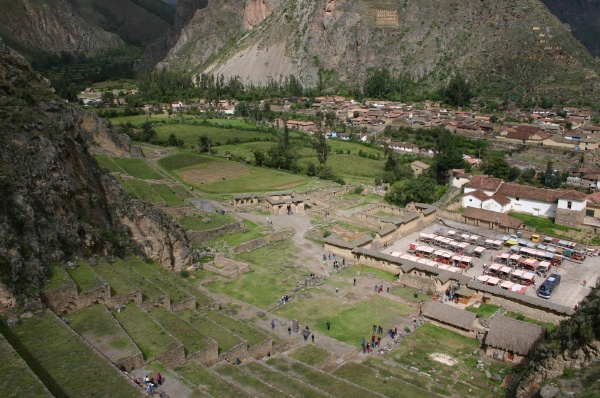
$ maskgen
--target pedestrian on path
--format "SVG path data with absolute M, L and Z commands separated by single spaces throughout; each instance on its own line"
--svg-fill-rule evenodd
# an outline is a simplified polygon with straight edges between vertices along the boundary
M 316 342 L 315 341 L 315 337 L 313 333 L 311 336 L 312 343 Z
M 353 281 L 354 285 L 355 287 L 356 285 L 356 279 L 355 277 Z
M 288 327 L 288 335 L 290 336 L 292 331 L 291 327 Z
M 271 324 L 272 329 L 276 328 L 275 327 L 275 321 L 276 320 L 272 319 Z

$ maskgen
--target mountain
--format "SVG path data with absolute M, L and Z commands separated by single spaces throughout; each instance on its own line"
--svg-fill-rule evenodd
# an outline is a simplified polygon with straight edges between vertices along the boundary
M 251 0 L 244 2 L 229 0 L 211 0 L 205 8 L 198 10 L 182 31 L 177 41 L 159 67 L 173 68 L 197 74 L 202 72 L 241 77 L 242 81 L 265 84 L 270 77 L 275 79 L 293 74 L 304 84 L 313 86 L 323 82 L 324 77 L 332 79 L 329 84 L 334 87 L 338 84 L 353 86 L 363 79 L 368 68 L 386 67 L 434 87 L 448 80 L 455 71 L 460 71 L 491 93 L 499 95 L 526 92 L 537 95 L 577 96 L 597 90 L 598 63 L 555 16 L 539 0 L 503 0 L 492 2 L 469 0 L 412 1 L 374 0 Z
M 552 13 L 558 17 L 562 22 L 567 24 L 571 30 L 574 37 L 578 39 L 589 51 L 593 56 L 600 57 L 600 0 L 572 0 L 567 2 L 560 0 L 542 0 Z
M 77 53 L 92 54 L 103 50 L 131 44 L 140 46 L 154 41 L 168 31 L 174 20 L 174 7 L 159 0 L 0 0 L 0 36 L 7 44 L 31 58 L 43 54 Z
M 125 157 L 142 154 L 126 135 L 120 133 L 105 120 L 66 103 L 52 92 L 46 80 L 32 70 L 25 59 L 0 42 L 0 132 L 2 144 L 0 148 L 0 259 L 0 309 L 35 300 L 47 276 L 47 264 L 54 262 L 61 262 L 75 256 L 140 254 L 157 260 L 166 268 L 177 271 L 191 264 L 195 257 L 182 227 L 152 206 L 128 196 L 112 176 L 99 167 L 90 152 L 97 151 Z

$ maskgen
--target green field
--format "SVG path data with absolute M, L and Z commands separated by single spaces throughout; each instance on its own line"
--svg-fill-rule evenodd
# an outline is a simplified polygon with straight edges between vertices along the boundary
M 21 326 L 9 330 L 3 322 L 1 326 L 2 332 L 9 342 L 14 341 L 17 346 L 17 351 L 54 396 L 61 397 L 139 397 L 139 391 L 122 376 L 117 368 L 108 362 L 102 359 L 87 345 L 72 333 L 65 324 L 52 314 L 46 312 L 29 319 L 23 319 Z M 90 376 L 83 382 L 83 376 Z
M 124 170 L 128 174 L 135 178 L 146 180 L 150 179 L 153 180 L 162 180 L 163 176 L 156 171 L 148 162 L 143 159 L 137 158 L 113 158 L 114 162 Z
M 148 310 L 149 315 L 164 327 L 169 333 L 183 344 L 187 355 L 192 354 L 209 347 L 211 343 L 211 341 L 188 323 L 183 321 L 177 315 L 162 307 L 154 307 Z
M 147 314 L 136 305 L 131 303 L 120 312 L 113 311 L 113 314 L 117 319 L 123 328 L 135 342 L 142 352 L 146 360 L 155 359 L 169 350 L 177 347 L 180 344 L 160 326 Z
M 260 379 L 244 372 L 240 372 L 237 368 L 230 364 L 222 364 L 215 367 L 214 371 L 223 377 L 239 385 L 243 385 L 246 391 L 248 391 L 257 397 L 263 396 L 266 397 L 275 397 L 281 395 L 279 390 L 262 382 Z
M 165 202 L 168 207 L 173 207 L 184 206 L 185 202 L 171 187 L 166 184 L 153 184 L 152 188 Z
M 262 342 L 267 338 L 266 334 L 245 324 L 245 323 L 230 317 L 220 312 L 215 311 L 211 311 L 206 314 L 207 318 L 218 324 L 238 336 L 246 340 L 248 347 L 251 347 Z
M 302 382 L 275 370 L 258 362 L 251 362 L 240 366 L 243 371 L 263 380 L 276 387 L 283 392 L 291 396 L 303 398 L 326 398 L 330 396 L 327 395 Z
M 309 344 L 301 347 L 297 349 L 289 356 L 293 358 L 312 366 L 318 365 L 327 359 L 332 354 L 321 348 L 320 348 L 313 344 Z
M 161 158 L 158 162 L 159 166 L 169 172 L 194 166 L 206 163 L 209 163 L 214 161 L 211 157 L 192 154 L 183 153 L 179 153 Z
M 124 170 L 113 161 L 113 159 L 106 155 L 96 154 L 95 153 L 94 157 L 100 166 L 106 169 L 110 172 L 124 173 Z
M 341 155 L 330 155 L 327 161 L 327 165 L 331 168 L 336 175 L 369 178 L 374 178 L 381 175 L 383 172 L 385 160 L 375 160 L 352 154 L 343 154 Z M 315 165 L 319 164 L 316 156 L 302 158 L 299 162 L 300 166 L 306 167 L 310 161 Z
M 190 216 L 184 217 L 178 220 L 181 225 L 185 230 L 198 231 L 211 230 L 222 226 L 228 224 L 236 222 L 235 218 L 227 214 L 222 215 L 217 213 L 206 213 L 206 214 Z M 201 220 L 205 218 L 210 218 L 210 222 L 206 223 Z
M 291 242 L 286 240 L 237 256 L 237 258 L 250 264 L 253 272 L 243 274 L 233 280 L 220 280 L 203 285 L 213 291 L 225 294 L 264 309 L 269 308 L 296 285 L 296 280 L 302 277 L 298 273 L 298 269 L 282 267 L 284 264 L 299 262 L 292 253 L 296 251 Z
M 287 304 L 276 309 L 274 313 L 289 319 L 299 319 L 301 326 L 308 325 L 311 329 L 354 346 L 359 346 L 362 339 L 371 335 L 371 328 L 373 324 L 381 325 L 386 329 L 396 326 L 401 318 L 414 312 L 414 308 L 388 299 L 380 295 L 372 296 L 357 303 L 353 302 L 344 303 L 340 300 L 335 300 L 332 295 L 321 292 L 311 291 L 312 297 L 307 299 L 299 298 L 291 301 Z M 327 320 L 331 322 L 331 330 L 327 330 L 326 325 Z
M 234 335 L 216 323 L 210 320 L 206 317 L 193 310 L 184 310 L 177 313 L 180 317 L 205 335 L 216 341 L 218 345 L 219 353 L 228 351 L 229 350 L 242 342 L 241 338 Z
M 93 269 L 90 265 L 83 262 L 84 261 L 78 261 L 79 267 L 74 269 L 67 270 L 68 273 L 78 286 L 80 292 L 84 292 L 89 291 L 104 285 L 104 283 L 96 274 Z
M 133 356 L 139 352 L 128 336 L 118 325 L 114 318 L 107 310 L 104 305 L 97 304 L 86 308 L 68 316 L 71 321 L 70 326 L 87 340 L 92 345 L 110 359 L 114 364 Z
M 0 379 L 0 389 L 5 397 L 15 398 L 22 397 L 52 397 L 38 378 L 34 374 L 19 355 L 5 339 L 0 333 L 0 373 L 2 376 Z
M 154 127 L 157 134 L 157 139 L 161 141 L 166 141 L 171 134 L 175 134 L 176 137 L 184 142 L 187 147 L 198 147 L 199 136 L 206 136 L 211 140 L 214 146 L 246 142 L 261 141 L 267 141 L 275 139 L 274 135 L 267 133 L 255 131 L 248 131 L 215 127 L 202 125 L 180 124 L 167 124 Z
M 175 367 L 173 370 L 182 376 L 191 383 L 192 386 L 197 387 L 209 393 L 211 397 L 218 398 L 253 398 L 254 396 L 243 391 L 231 383 L 227 382 L 211 371 L 204 366 L 192 363 L 187 363 L 187 364 Z
M 49 283 L 45 284 L 43 288 L 44 291 L 48 291 L 53 290 L 63 285 L 70 284 L 74 282 L 64 268 L 62 264 L 54 263 L 48 264 L 49 279 Z
M 142 180 L 132 180 L 134 179 L 126 180 L 120 179 L 121 184 L 126 191 L 131 195 L 140 199 L 146 200 L 152 203 L 159 203 L 163 202 L 163 198 L 159 195 L 156 192 L 153 188 L 152 184 Z

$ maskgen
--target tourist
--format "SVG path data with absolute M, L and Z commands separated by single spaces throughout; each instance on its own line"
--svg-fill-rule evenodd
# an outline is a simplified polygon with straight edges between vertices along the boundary
M 275 327 L 275 321 L 276 320 L 272 319 L 271 324 L 272 329 L 276 328 Z
M 379 324 L 378 330 L 378 334 L 382 334 L 383 332 L 383 327 L 380 325 Z
M 374 285 L 374 292 L 377 292 L 378 288 L 378 285 Z
M 366 346 L 367 353 L 370 353 L 370 349 L 371 347 L 369 343 L 367 343 Z
M 327 321 L 326 324 L 327 330 L 330 330 L 330 325 L 331 327 L 330 321 Z
M 377 346 L 380 347 L 381 345 L 381 337 L 378 337 L 377 342 Z
M 161 372 L 157 372 L 156 378 L 158 385 L 162 385 L 162 377 L 160 373 Z
M 312 343 L 316 342 L 315 341 L 315 337 L 313 333 L 311 336 Z
M 363 353 L 365 353 L 366 347 L 366 341 L 364 337 L 363 338 L 361 342 L 361 345 L 363 349 Z
M 374 343 L 376 339 L 376 338 L 375 334 L 372 334 L 371 338 L 371 342 Z
M 150 395 L 152 395 L 152 386 L 149 384 L 146 389 L 146 392 Z
M 292 332 L 292 331 L 291 327 L 288 327 L 288 335 L 290 336 Z
M 353 283 L 355 287 L 356 285 L 356 278 L 354 278 Z

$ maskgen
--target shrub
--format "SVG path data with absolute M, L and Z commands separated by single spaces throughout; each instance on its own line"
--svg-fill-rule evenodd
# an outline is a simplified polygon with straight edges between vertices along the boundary
M 323 237 L 325 238 L 333 234 L 332 233 L 330 230 L 325 230 L 323 233 Z
M 354 194 L 360 195 L 364 192 L 364 188 L 361 184 L 361 186 L 357 186 L 353 191 Z

